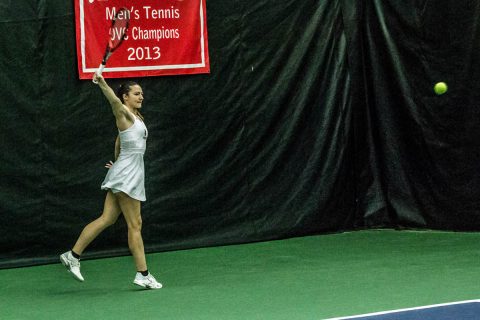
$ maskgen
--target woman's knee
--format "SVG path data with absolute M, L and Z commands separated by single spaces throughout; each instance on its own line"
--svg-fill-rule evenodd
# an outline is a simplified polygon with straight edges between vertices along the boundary
M 127 220 L 127 224 L 129 232 L 130 231 L 135 231 L 140 232 L 142 228 L 142 220 L 140 216 Z
M 101 220 L 102 224 L 106 227 L 108 227 L 112 225 L 117 221 L 118 217 L 119 216 L 115 216 L 107 215 L 104 213 L 99 219 Z

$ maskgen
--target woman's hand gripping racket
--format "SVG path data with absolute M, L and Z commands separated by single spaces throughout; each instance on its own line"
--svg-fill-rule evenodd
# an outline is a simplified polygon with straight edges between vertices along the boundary
M 101 63 L 99 67 L 96 72 L 96 75 L 100 76 L 102 73 L 109 58 L 114 51 L 121 45 L 124 40 L 129 26 L 130 16 L 130 12 L 127 8 L 122 8 L 117 11 L 115 16 L 112 21 L 112 24 L 110 29 L 108 43 Z M 93 82 L 98 83 L 94 77 Z

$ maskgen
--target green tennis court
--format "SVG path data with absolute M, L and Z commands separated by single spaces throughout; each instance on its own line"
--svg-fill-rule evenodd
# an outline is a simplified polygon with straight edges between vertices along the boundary
M 161 271 L 158 277 L 165 286 L 159 290 L 142 290 L 130 283 L 133 278 L 131 256 L 83 261 L 82 270 L 87 280 L 82 284 L 73 280 L 60 263 L 34 267 L 0 270 L 1 319 L 210 319 L 307 319 L 312 320 L 418 306 L 479 298 L 478 282 L 480 271 L 478 267 L 480 233 L 430 232 L 416 232 L 377 230 L 315 236 L 251 244 L 169 252 L 148 255 L 150 265 Z

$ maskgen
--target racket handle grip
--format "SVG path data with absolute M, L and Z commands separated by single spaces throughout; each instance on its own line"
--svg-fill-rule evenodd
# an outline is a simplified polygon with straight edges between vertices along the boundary
M 100 64 L 100 65 L 96 72 L 95 72 L 98 76 L 102 75 L 103 71 L 105 67 L 105 65 L 104 64 Z M 94 79 L 91 80 L 96 84 L 99 82 Z

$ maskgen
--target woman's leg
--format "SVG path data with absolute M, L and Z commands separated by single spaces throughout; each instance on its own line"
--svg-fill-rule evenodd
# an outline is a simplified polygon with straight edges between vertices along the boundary
M 105 229 L 115 223 L 119 216 L 121 212 L 119 204 L 116 198 L 112 192 L 108 190 L 105 201 L 103 212 L 101 216 L 86 226 L 81 233 L 77 241 L 72 250 L 78 255 L 82 254 L 86 247 Z
M 128 228 L 128 242 L 129 248 L 133 256 L 137 271 L 146 271 L 147 267 L 142 236 L 141 233 L 142 224 L 141 211 L 141 205 L 139 201 L 130 197 L 124 193 L 120 192 L 115 194 L 126 221 Z

